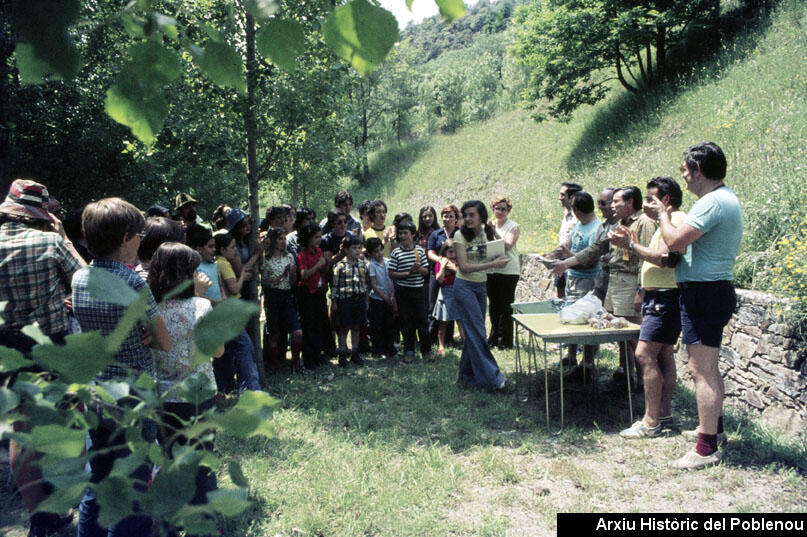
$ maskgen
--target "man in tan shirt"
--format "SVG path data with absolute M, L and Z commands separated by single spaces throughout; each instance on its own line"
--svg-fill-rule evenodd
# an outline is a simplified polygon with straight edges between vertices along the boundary
M 554 269 L 554 275 L 561 275 L 569 268 L 579 264 L 592 265 L 607 252 L 610 256 L 608 263 L 610 276 L 608 288 L 604 303 L 605 309 L 617 316 L 625 318 L 629 321 L 637 324 L 641 323 L 640 309 L 642 298 L 639 292 L 639 270 L 642 260 L 631 247 L 621 248 L 611 243 L 607 234 L 603 233 L 595 243 L 571 257 L 556 263 Z M 642 199 L 641 190 L 635 186 L 627 186 L 615 190 L 612 202 L 612 208 L 620 223 L 636 233 L 637 243 L 644 246 L 648 246 L 657 226 L 655 222 L 642 213 Z M 638 340 L 629 340 L 626 346 L 626 357 L 620 352 L 620 367 L 615 374 L 615 379 L 619 380 L 625 373 L 624 364 L 633 365 L 635 348 Z

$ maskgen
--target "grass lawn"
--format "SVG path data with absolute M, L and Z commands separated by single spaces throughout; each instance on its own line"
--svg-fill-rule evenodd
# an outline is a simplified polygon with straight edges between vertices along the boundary
M 610 346 L 603 347 L 599 388 L 566 383 L 566 429 L 558 436 L 545 429 L 543 378 L 515 373 L 515 351 L 495 353 L 505 374 L 516 382 L 506 393 L 491 394 L 457 385 L 458 350 L 452 350 L 435 364 L 418 361 L 408 366 L 396 359 L 368 359 L 364 368 L 327 366 L 305 376 L 282 372 L 269 377 L 268 390 L 283 402 L 274 419 L 276 438 L 243 440 L 221 436 L 217 447 L 225 457 L 239 460 L 251 485 L 253 507 L 238 518 L 220 521 L 224 536 L 525 536 L 555 534 L 557 512 L 595 511 L 690 512 L 807 512 L 803 499 L 807 493 L 804 463 L 807 458 L 805 439 L 788 443 L 742 418 L 727 416 L 728 443 L 724 465 L 698 472 L 679 472 L 668 465 L 692 446 L 674 431 L 664 438 L 642 441 L 622 441 L 617 433 L 629 423 L 626 391 L 611 391 L 609 377 L 616 360 Z M 11 537 L 25 536 L 25 516 L 18 499 L 4 493 L 0 499 L 6 507 L 0 515 L 0 532 Z M 695 427 L 697 414 L 692 393 L 682 388 L 675 395 L 675 412 L 683 428 Z M 559 411 L 557 396 L 552 397 L 553 432 L 557 426 Z M 634 412 L 642 412 L 642 395 L 634 396 Z M 557 385 L 557 376 L 550 378 L 550 388 Z M 219 479 L 226 484 L 226 469 Z

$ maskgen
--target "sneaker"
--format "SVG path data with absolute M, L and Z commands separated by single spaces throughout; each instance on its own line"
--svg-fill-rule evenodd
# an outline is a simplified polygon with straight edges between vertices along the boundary
M 424 354 L 422 354 L 422 356 L 423 360 L 429 362 L 435 362 L 435 359 L 433 354 L 431 353 L 433 352 L 428 352 Z
M 592 366 L 580 365 L 573 369 L 564 376 L 564 379 L 568 381 L 583 382 L 591 382 L 594 378 L 594 369 Z
M 634 439 L 639 438 L 653 438 L 662 436 L 662 425 L 660 424 L 655 427 L 649 427 L 640 419 L 629 428 L 623 430 L 619 433 L 621 437 Z
M 658 421 L 660 426 L 664 429 L 673 429 L 677 428 L 674 417 L 671 415 L 669 416 L 659 417 Z
M 510 380 L 508 379 L 503 379 L 503 381 L 497 386 L 496 390 L 500 392 L 504 391 L 508 388 L 510 384 Z
M 351 360 L 355 365 L 360 366 L 364 364 L 364 360 L 361 357 L 359 351 L 355 350 L 354 349 L 351 353 Z
M 694 448 L 672 463 L 677 469 L 699 469 L 719 464 L 722 458 L 720 451 L 716 451 L 711 454 L 704 456 L 700 455 Z
M 338 359 L 338 366 L 341 367 L 346 367 L 347 365 L 347 357 L 348 355 L 346 351 L 337 351 Z
M 627 378 L 624 368 L 620 367 L 618 367 L 613 374 L 612 378 L 614 382 L 626 382 Z
M 700 431 L 699 427 L 692 430 L 685 430 L 681 431 L 681 435 L 688 440 L 695 442 L 697 442 Z M 727 444 L 727 436 L 725 432 L 717 433 L 717 442 L 719 446 L 723 446 Z
M 414 353 L 410 351 L 409 351 L 404 354 L 404 355 L 402 359 L 403 362 L 409 364 L 413 362 L 414 360 Z

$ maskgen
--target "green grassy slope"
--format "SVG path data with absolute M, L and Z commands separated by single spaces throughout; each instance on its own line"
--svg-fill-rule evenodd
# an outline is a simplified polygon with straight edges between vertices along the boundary
M 390 206 L 390 214 L 404 210 L 415 213 L 423 204 L 440 205 L 472 199 L 489 200 L 493 194 L 508 194 L 514 201 L 513 219 L 522 225 L 521 251 L 540 251 L 553 244 L 561 210 L 556 198 L 560 181 L 575 180 L 593 194 L 603 187 L 635 184 L 642 187 L 651 176 L 666 174 L 680 179 L 678 169 L 684 148 L 706 139 L 718 143 L 726 152 L 729 164 L 728 184 L 737 192 L 745 209 L 746 231 L 737 275 L 742 283 L 782 289 L 782 280 L 772 282 L 772 270 L 781 256 L 781 238 L 807 243 L 807 194 L 804 189 L 807 167 L 804 148 L 807 132 L 807 4 L 794 0 L 783 2 L 766 21 L 724 40 L 721 50 L 711 61 L 695 65 L 673 85 L 644 96 L 635 96 L 617 88 L 604 103 L 581 109 L 569 123 L 535 123 L 522 111 L 511 111 L 486 122 L 469 126 L 452 135 L 440 135 L 379 151 L 369 156 L 373 180 L 356 199 L 383 197 Z M 794 291 L 805 284 L 804 275 L 780 265 Z M 791 252 L 794 268 L 805 251 L 796 245 Z M 687 192 L 684 203 L 685 210 L 695 201 Z

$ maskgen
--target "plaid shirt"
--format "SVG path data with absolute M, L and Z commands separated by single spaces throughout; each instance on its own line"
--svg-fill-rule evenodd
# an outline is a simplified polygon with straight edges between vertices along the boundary
M 368 289 L 368 269 L 366 261 L 358 258 L 355 263 L 351 263 L 345 258 L 335 266 L 332 284 L 332 290 L 331 297 L 337 300 L 341 300 L 365 295 Z
M 98 330 L 105 336 L 112 332 L 124 314 L 125 308 L 119 305 L 100 301 L 91 297 L 87 288 L 89 268 L 83 268 L 73 276 L 73 307 L 75 316 L 79 323 L 83 332 Z M 129 333 L 118 351 L 114 356 L 115 363 L 108 366 L 96 379 L 100 380 L 121 379 L 126 378 L 128 370 L 144 371 L 157 378 L 151 349 L 142 343 L 139 325 L 136 325 Z M 94 259 L 89 266 L 108 271 L 120 277 L 138 293 L 144 288 L 148 289 L 146 282 L 134 271 L 121 262 L 108 259 Z M 149 298 L 146 308 L 146 315 L 151 321 L 160 314 L 152 294 L 148 291 Z
M 69 321 L 64 302 L 72 275 L 79 267 L 79 262 L 68 249 L 63 238 L 57 233 L 39 231 L 20 223 L 8 222 L 0 226 L 0 300 L 9 302 L 3 314 L 7 328 L 18 329 L 37 321 L 45 335 L 69 331 Z

